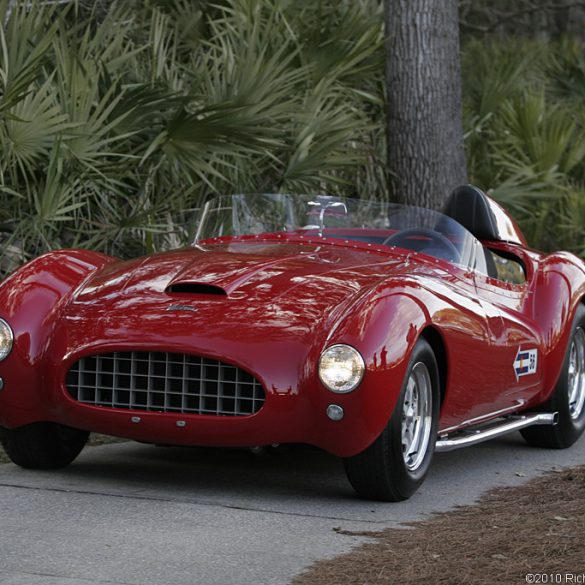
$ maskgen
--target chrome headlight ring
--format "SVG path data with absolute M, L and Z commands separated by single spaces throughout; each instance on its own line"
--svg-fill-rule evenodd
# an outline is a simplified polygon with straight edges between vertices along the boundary
M 320 380 L 328 390 L 335 393 L 342 394 L 351 392 L 356 389 L 361 382 L 365 371 L 365 363 L 360 353 L 354 348 L 345 344 L 335 344 L 324 350 L 320 357 L 318 371 Z
M 0 318 L 0 362 L 7 358 L 11 351 L 13 346 L 14 340 L 14 336 L 11 328 L 5 320 Z

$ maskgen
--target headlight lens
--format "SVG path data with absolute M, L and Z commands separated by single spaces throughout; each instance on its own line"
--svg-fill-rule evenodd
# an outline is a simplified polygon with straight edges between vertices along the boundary
M 13 334 L 11 329 L 7 322 L 0 318 L 0 361 L 4 360 L 10 353 L 13 345 Z
M 337 393 L 347 393 L 352 391 L 360 384 L 365 370 L 365 366 L 363 358 L 357 350 L 350 346 L 342 344 L 338 344 L 330 347 L 323 352 L 319 361 L 319 376 L 324 385 L 331 391 Z

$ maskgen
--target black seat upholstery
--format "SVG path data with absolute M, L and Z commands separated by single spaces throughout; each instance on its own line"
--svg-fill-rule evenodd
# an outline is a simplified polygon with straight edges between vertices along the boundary
M 485 193 L 478 188 L 471 185 L 465 185 L 456 188 L 452 193 L 447 201 L 443 210 L 444 214 L 454 219 L 462 225 L 477 238 L 481 240 L 496 240 L 500 239 L 496 219 L 491 210 L 489 202 Z
M 493 278 L 499 278 L 497 267 L 493 256 L 491 251 L 484 247 L 484 251 L 486 266 L 486 271 L 487 275 Z

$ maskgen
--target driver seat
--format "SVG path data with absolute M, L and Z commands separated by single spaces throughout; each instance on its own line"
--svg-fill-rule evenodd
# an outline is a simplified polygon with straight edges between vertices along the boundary
M 491 209 L 487 195 L 480 189 L 472 185 L 464 185 L 456 188 L 449 197 L 442 212 L 446 215 L 457 221 L 479 240 L 499 240 L 499 232 L 496 219 Z
M 478 188 L 472 185 L 463 185 L 455 189 L 449 197 L 443 210 L 444 214 L 455 220 L 464 227 L 479 240 L 499 240 L 499 232 L 496 219 L 492 211 L 486 194 Z M 498 274 L 496 265 L 490 251 L 482 245 L 483 253 L 482 257 L 477 259 L 481 271 L 491 277 L 497 278 Z

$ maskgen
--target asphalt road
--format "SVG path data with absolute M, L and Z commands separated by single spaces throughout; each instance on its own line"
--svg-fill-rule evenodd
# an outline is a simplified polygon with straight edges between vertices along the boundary
M 398 504 L 384 504 L 361 501 L 355 498 L 338 459 L 308 448 L 288 448 L 263 457 L 236 450 L 162 448 L 132 443 L 115 444 L 86 449 L 73 465 L 59 472 L 26 471 L 9 464 L 0 466 L 0 585 L 83 585 L 96 584 L 125 585 L 284 585 L 313 561 L 350 550 L 361 538 L 339 534 L 337 528 L 350 531 L 377 530 L 473 501 L 488 488 L 499 485 L 515 485 L 549 469 L 585 464 L 585 438 L 567 451 L 546 451 L 526 447 L 517 434 L 508 438 L 459 451 L 437 455 L 426 483 L 410 501 Z

